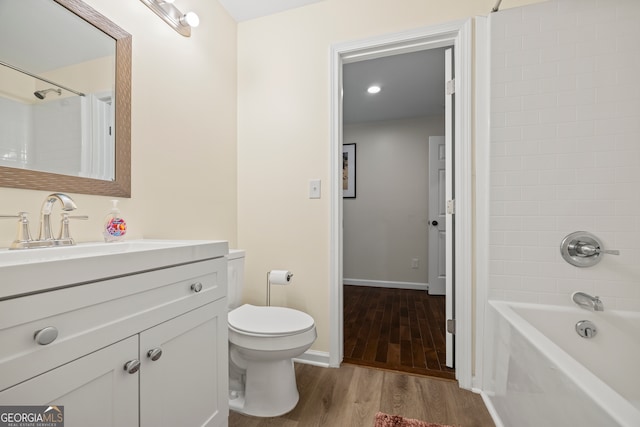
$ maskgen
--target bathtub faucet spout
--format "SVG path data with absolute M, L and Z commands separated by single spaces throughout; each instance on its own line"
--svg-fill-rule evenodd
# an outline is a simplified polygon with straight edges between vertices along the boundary
M 602 302 L 597 295 L 594 297 L 582 292 L 574 292 L 572 295 L 572 300 L 578 305 L 585 308 L 595 311 L 604 311 L 604 307 Z

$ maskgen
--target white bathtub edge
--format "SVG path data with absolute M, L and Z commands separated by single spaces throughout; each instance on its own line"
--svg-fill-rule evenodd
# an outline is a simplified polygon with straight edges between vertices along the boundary
M 497 300 L 489 300 L 489 304 L 515 328 L 519 333 L 528 338 L 529 342 L 543 354 L 559 367 L 562 372 L 566 375 L 587 395 L 623 427 L 637 427 L 637 418 L 638 410 L 629 402 L 625 400 L 612 388 L 598 378 L 590 371 L 574 359 L 537 329 L 516 313 L 510 306 L 520 306 L 524 307 L 541 306 L 541 304 L 521 303 Z
M 505 427 L 490 398 L 485 391 L 481 391 L 480 394 L 490 415 L 494 421 L 495 427 Z

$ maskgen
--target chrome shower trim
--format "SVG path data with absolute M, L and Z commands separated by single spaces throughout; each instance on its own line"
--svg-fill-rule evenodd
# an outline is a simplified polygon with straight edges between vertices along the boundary
M 0 60 L 0 65 L 7 67 L 24 74 L 60 88 L 70 92 L 74 93 L 79 96 L 85 96 L 85 94 L 74 90 L 54 82 L 45 78 L 39 76 L 20 68 L 7 63 Z
M 46 98 L 46 94 L 50 92 L 55 92 L 60 96 L 62 92 L 61 89 L 60 89 L 48 88 L 50 89 L 46 89 L 35 91 L 34 94 L 38 99 L 42 100 Z

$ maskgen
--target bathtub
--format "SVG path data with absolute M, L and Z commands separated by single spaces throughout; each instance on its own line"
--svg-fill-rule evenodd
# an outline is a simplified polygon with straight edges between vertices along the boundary
M 483 397 L 498 426 L 511 427 L 526 427 L 555 426 L 608 427 L 613 426 L 640 427 L 640 313 L 608 310 L 605 302 L 605 312 L 593 312 L 577 307 L 490 301 L 487 318 L 488 322 L 483 385 Z M 597 326 L 597 335 L 589 339 L 581 338 L 574 328 L 579 320 L 589 320 Z

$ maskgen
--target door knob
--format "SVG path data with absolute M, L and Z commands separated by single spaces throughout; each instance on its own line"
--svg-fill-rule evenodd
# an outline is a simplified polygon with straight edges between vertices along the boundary
M 162 353 L 163 353 L 161 348 L 155 348 L 148 351 L 147 356 L 149 358 L 153 361 L 157 361 L 162 355 Z
M 134 374 L 139 371 L 140 365 L 140 361 L 136 359 L 127 362 L 124 366 L 124 370 L 128 372 L 130 374 Z
M 437 226 L 438 225 L 438 221 L 434 220 L 430 223 L 434 226 Z

